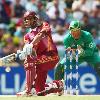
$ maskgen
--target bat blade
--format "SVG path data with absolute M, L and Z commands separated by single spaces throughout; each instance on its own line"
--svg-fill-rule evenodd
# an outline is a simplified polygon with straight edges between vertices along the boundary
M 2 58 L 0 58 L 0 66 L 3 66 Z
M 12 54 L 11 54 L 2 58 L 0 58 L 0 66 L 7 65 L 12 62 L 15 61 L 15 55 L 17 54 L 14 53 Z

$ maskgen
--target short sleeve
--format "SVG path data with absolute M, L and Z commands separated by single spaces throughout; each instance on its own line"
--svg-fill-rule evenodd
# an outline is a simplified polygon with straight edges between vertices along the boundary
M 29 43 L 29 37 L 27 33 L 24 37 L 24 41 L 25 45 L 27 43 Z
M 51 31 L 50 25 L 46 22 L 44 22 L 42 28 L 42 29 L 45 28 L 47 29 L 46 34 L 50 33 Z

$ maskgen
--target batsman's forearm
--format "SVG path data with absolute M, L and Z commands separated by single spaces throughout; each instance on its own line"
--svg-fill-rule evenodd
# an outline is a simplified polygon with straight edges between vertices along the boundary
M 41 32 L 36 35 L 31 43 L 32 45 L 33 43 L 33 46 L 40 41 L 43 36 L 43 33 Z

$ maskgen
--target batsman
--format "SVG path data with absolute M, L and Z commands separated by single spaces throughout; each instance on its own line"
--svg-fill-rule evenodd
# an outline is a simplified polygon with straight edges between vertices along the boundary
M 26 79 L 25 90 L 17 93 L 17 96 L 31 96 L 35 95 L 42 96 L 52 93 L 58 93 L 59 91 L 59 95 L 61 95 L 63 90 L 63 83 L 61 80 L 57 81 L 55 80 L 51 83 L 46 84 L 47 75 L 49 70 L 54 68 L 57 63 L 59 62 L 59 58 L 57 49 L 55 44 L 52 39 L 51 34 L 51 30 L 50 26 L 47 22 L 43 21 L 40 21 L 39 18 L 35 12 L 31 11 L 26 11 L 23 17 L 24 27 L 29 29 L 30 27 L 31 31 L 25 34 L 24 38 L 24 42 L 25 44 L 22 50 L 18 50 L 17 53 L 14 53 L 4 57 L 0 59 L 0 66 L 6 65 L 6 66 L 10 63 L 14 61 L 24 60 L 24 67 L 26 75 Z
M 76 21 L 72 21 L 69 26 L 69 33 L 67 33 L 64 39 L 64 41 L 63 41 L 66 52 L 71 51 L 69 50 L 73 50 L 73 54 L 75 54 L 74 49 L 72 48 L 77 48 L 78 50 L 78 54 L 79 58 L 78 59 L 78 63 L 81 64 L 82 62 L 86 62 L 95 69 L 96 72 L 99 77 L 100 77 L 100 56 L 98 48 L 96 46 L 96 44 L 95 44 L 92 36 L 91 33 L 88 32 L 81 29 L 81 26 L 79 21 L 75 20 Z M 64 63 L 67 62 L 67 66 L 69 66 L 69 60 L 64 57 L 58 64 L 55 71 L 55 78 L 56 80 L 60 80 L 64 78 Z M 73 59 L 72 67 L 73 66 L 75 66 L 75 59 Z
M 31 11 L 26 11 L 23 18 L 25 28 L 29 28 L 32 30 L 29 33 L 25 34 L 24 39 L 25 45 L 23 49 L 23 51 L 27 54 L 26 57 L 23 53 L 24 59 L 25 57 L 24 66 L 26 74 L 26 86 L 25 91 L 24 91 L 17 93 L 17 96 L 31 96 L 32 94 L 31 90 L 32 90 L 33 87 L 35 91 L 34 92 L 36 91 L 36 94 L 40 93 L 41 91 L 45 90 L 45 85 L 47 77 L 47 74 L 50 69 L 54 68 L 57 63 L 58 63 L 59 59 L 59 58 L 56 46 L 53 41 L 51 35 L 51 30 L 50 25 L 46 22 L 40 21 L 39 18 L 35 12 Z M 19 55 L 20 57 L 20 54 Z

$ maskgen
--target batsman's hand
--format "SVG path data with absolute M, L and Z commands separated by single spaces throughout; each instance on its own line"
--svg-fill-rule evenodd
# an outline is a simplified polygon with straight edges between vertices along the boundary
M 25 46 L 23 48 L 23 53 L 24 51 L 27 55 L 31 55 L 33 50 L 33 45 L 31 44 L 25 44 Z
M 16 59 L 19 60 L 24 60 L 27 56 L 26 52 L 19 50 L 17 50 Z

